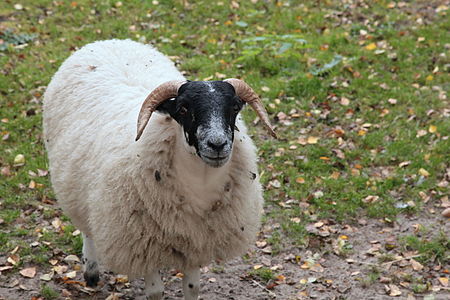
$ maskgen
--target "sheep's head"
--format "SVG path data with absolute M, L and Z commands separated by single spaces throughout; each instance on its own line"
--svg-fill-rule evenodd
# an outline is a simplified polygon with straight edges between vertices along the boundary
M 236 118 L 245 103 L 251 104 L 271 134 L 276 137 L 263 106 L 255 92 L 243 81 L 236 79 L 228 79 L 224 81 L 173 81 L 165 83 L 156 88 L 147 98 L 142 106 L 138 121 L 138 132 L 136 140 L 140 137 L 153 111 L 157 111 L 168 114 L 182 126 L 187 144 L 194 147 L 198 156 L 208 165 L 214 167 L 220 167 L 228 161 L 232 150 Z

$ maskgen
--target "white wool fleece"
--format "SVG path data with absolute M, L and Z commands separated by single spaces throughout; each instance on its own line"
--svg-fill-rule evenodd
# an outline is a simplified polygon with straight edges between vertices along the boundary
M 64 62 L 53 78 L 44 96 L 44 136 L 49 159 L 52 184 L 60 204 L 78 228 L 93 239 L 100 262 L 113 271 L 134 277 L 145 275 L 150 270 L 172 267 L 181 269 L 203 266 L 214 260 L 225 260 L 244 253 L 255 238 L 259 228 L 263 198 L 257 170 L 255 148 L 242 121 L 238 119 L 231 160 L 222 168 L 210 168 L 195 155 L 187 151 L 181 127 L 169 117 L 154 112 L 140 140 L 135 142 L 137 116 L 144 99 L 155 87 L 169 80 L 185 80 L 170 60 L 152 47 L 128 40 L 109 40 L 90 44 L 77 51 Z

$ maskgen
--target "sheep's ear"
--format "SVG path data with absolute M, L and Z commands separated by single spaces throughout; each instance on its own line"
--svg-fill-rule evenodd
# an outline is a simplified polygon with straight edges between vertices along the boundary
M 173 117 L 175 115 L 176 109 L 176 105 L 177 101 L 176 98 L 170 98 L 161 103 L 156 109 L 159 113 L 168 114 Z

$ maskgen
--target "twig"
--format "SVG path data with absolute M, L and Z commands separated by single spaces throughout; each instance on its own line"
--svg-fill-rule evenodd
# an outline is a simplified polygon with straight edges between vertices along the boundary
M 272 297 L 276 297 L 276 294 L 271 291 L 256 281 L 254 280 L 251 281 L 260 287 L 264 290 L 268 292 Z
M 387 261 L 389 262 L 382 263 L 382 265 L 392 264 L 396 262 L 403 261 L 401 260 L 406 260 L 422 256 L 422 254 L 417 254 L 419 255 L 412 255 L 414 256 L 400 258 L 392 261 Z

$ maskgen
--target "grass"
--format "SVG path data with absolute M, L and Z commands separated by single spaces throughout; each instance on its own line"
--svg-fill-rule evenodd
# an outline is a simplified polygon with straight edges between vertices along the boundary
M 275 252 L 281 250 L 284 238 L 297 245 L 306 245 L 305 223 L 326 217 L 338 222 L 352 223 L 362 216 L 394 220 L 399 213 L 418 213 L 422 204 L 420 193 L 444 195 L 449 190 L 437 184 L 445 179 L 450 147 L 448 113 L 448 52 L 450 20 L 446 11 L 439 12 L 423 25 L 417 23 L 413 15 L 398 7 L 389 8 L 390 1 L 381 0 L 353 8 L 343 7 L 340 1 L 243 1 L 233 7 L 226 1 L 205 2 L 171 1 L 61 1 L 38 0 L 25 3 L 22 10 L 15 9 L 13 0 L 0 2 L 0 32 L 11 29 L 17 38 L 0 53 L 1 78 L 0 83 L 0 154 L 1 177 L 0 184 L 0 252 L 12 251 L 21 240 L 46 242 L 79 253 L 81 246 L 80 238 L 71 235 L 74 229 L 64 218 L 64 230 L 51 227 L 52 219 L 61 217 L 59 210 L 47 203 L 55 201 L 48 175 L 39 176 L 39 170 L 47 170 L 48 165 L 42 140 L 42 94 L 58 66 L 76 49 L 95 40 L 115 38 L 128 38 L 152 44 L 176 61 L 189 79 L 196 80 L 240 77 L 246 80 L 261 96 L 277 128 L 279 140 L 268 139 L 260 127 L 249 125 L 261 157 L 260 169 L 266 190 L 266 221 L 282 224 L 273 233 L 270 241 Z M 439 256 L 444 242 L 440 239 L 425 250 L 412 238 L 405 243 L 423 253 Z M 43 261 L 46 248 L 39 248 L 28 252 Z M 396 208 L 397 203 L 411 201 L 417 204 L 414 208 Z M 243 114 L 248 123 L 252 124 L 254 113 L 247 109 Z M 368 196 L 379 196 L 378 201 L 369 204 L 363 201 Z M 24 165 L 13 162 L 20 153 L 25 157 Z M 420 8 L 420 2 L 407 6 L 413 10 Z M 347 22 L 335 12 L 344 10 Z M 301 217 L 301 223 L 291 222 L 293 217 Z M 275 179 L 281 183 L 279 188 L 271 184 Z
M 276 278 L 276 274 L 270 269 L 266 267 L 261 267 L 261 268 L 254 270 L 250 271 L 249 274 L 250 275 L 256 277 L 262 281 L 265 282 L 270 282 L 268 281 L 273 280 Z
M 45 298 L 43 299 L 50 300 L 57 299 L 59 295 L 54 289 L 49 286 L 45 284 L 43 284 L 41 288 L 41 296 Z
M 402 243 L 406 250 L 413 250 L 418 252 L 421 256 L 416 259 L 422 263 L 426 263 L 432 261 L 436 261 L 441 264 L 445 265 L 450 262 L 450 239 L 444 232 L 440 232 L 439 234 L 431 238 L 420 238 L 414 235 L 410 235 L 402 237 Z

